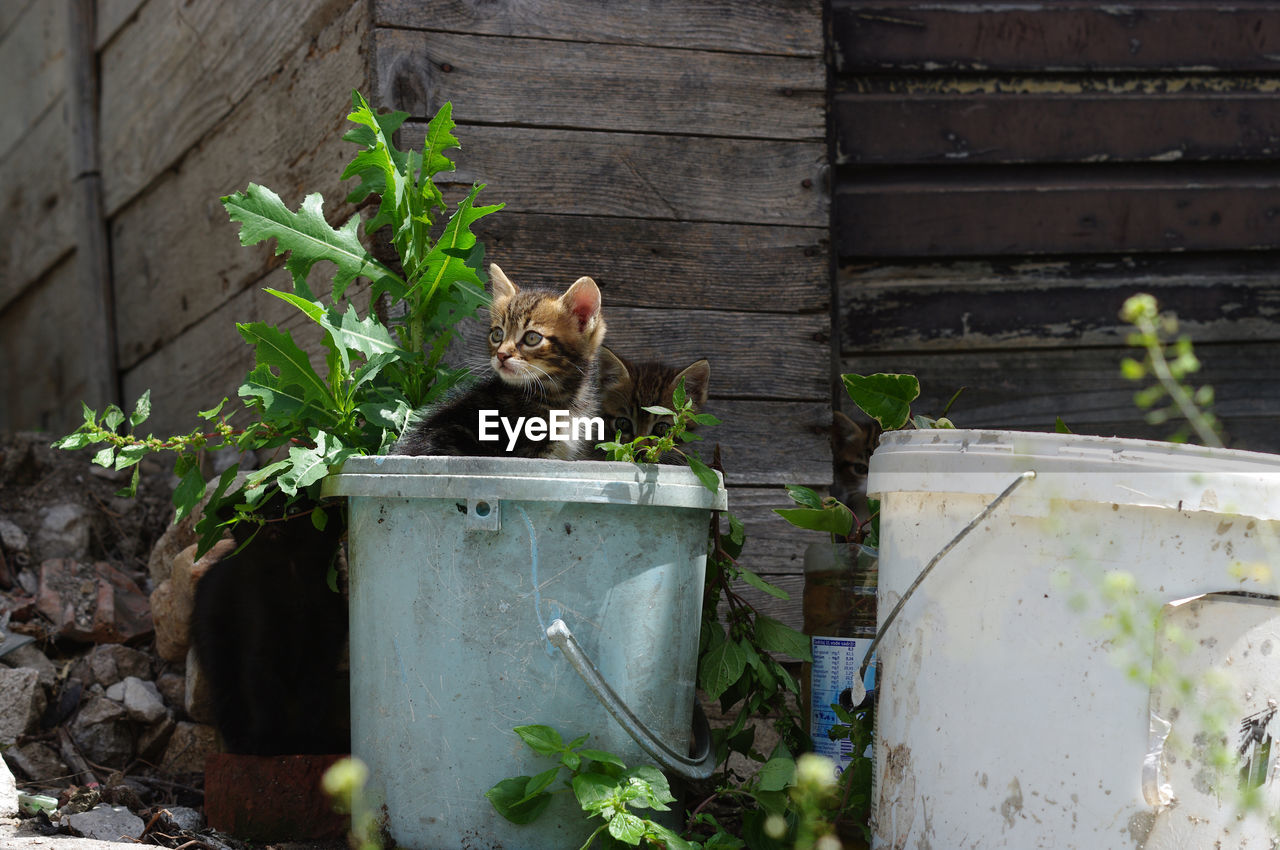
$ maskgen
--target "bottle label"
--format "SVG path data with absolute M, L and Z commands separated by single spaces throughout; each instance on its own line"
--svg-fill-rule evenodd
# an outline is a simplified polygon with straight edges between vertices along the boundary
M 872 637 L 856 638 L 828 637 L 815 636 L 810 639 L 813 658 L 810 680 L 811 708 L 810 727 L 815 752 L 833 759 L 836 763 L 838 772 L 842 772 L 851 762 L 851 742 L 847 739 L 831 740 L 827 734 L 830 729 L 842 722 L 830 706 L 837 704 L 848 710 L 852 710 L 850 689 L 872 641 Z M 875 665 L 869 665 L 864 681 L 868 693 L 874 688 Z

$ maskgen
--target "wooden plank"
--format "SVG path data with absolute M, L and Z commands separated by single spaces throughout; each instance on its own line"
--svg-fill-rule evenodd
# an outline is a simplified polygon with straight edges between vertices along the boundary
M 0 114 L 5 117 L 0 123 L 0 153 L 5 159 L 15 155 L 14 148 L 48 110 L 53 109 L 58 98 L 67 89 L 67 2 L 32 2 L 10 25 L 0 44 L 0 80 L 7 81 L 0 89 Z M 31 156 L 18 156 L 29 161 Z
M 1114 6 L 1089 0 L 1060 0 L 1056 2 L 938 3 L 913 0 L 871 2 L 836 0 L 833 10 L 834 47 L 843 72 L 885 69 L 957 69 L 984 71 L 1065 70 L 1273 70 L 1280 66 L 1280 4 L 1273 2 L 1204 3 L 1199 0 L 1137 0 Z
M 835 100 L 834 113 L 840 162 L 860 164 L 1064 162 L 1272 159 L 1280 149 L 1280 99 L 1275 92 L 1231 93 L 1104 94 L 884 94 L 840 94 Z
M 427 5 L 415 0 L 374 0 L 373 19 L 380 26 L 504 36 L 767 54 L 821 56 L 824 50 L 821 0 L 705 0 L 663 0 L 610 4 L 605 12 L 595 0 L 565 0 L 531 5 L 521 0 L 497 0 L 480 4 L 469 0 L 444 0 Z
M 1280 247 L 1280 206 L 1276 202 L 1280 181 L 1269 169 L 1249 172 L 1165 166 L 1155 169 L 1092 168 L 1046 174 L 1041 170 L 985 172 L 971 169 L 946 177 L 923 173 L 862 176 L 837 188 L 835 226 L 838 255 L 843 257 L 1233 250 Z
M 827 225 L 829 200 L 823 188 L 827 151 L 823 143 L 594 132 L 474 125 L 460 127 L 455 135 L 465 139 L 456 172 L 440 176 L 462 192 L 478 181 L 494 188 L 486 195 L 489 203 L 506 202 L 508 211 L 821 227 Z M 402 127 L 400 147 L 420 150 L 427 125 L 413 122 Z
M 102 82 L 101 98 L 103 159 L 113 165 L 104 172 L 106 208 L 111 215 L 177 161 L 255 89 L 270 85 L 273 79 L 286 93 L 297 78 L 276 79 L 283 57 L 308 44 L 351 7 L 353 0 L 284 0 L 271 4 L 247 4 L 231 13 L 221 4 L 144 3 L 134 23 L 120 32 L 101 52 Z
M 1133 394 L 1141 385 L 1124 380 L 1119 373 L 1120 359 L 1133 353 L 1127 348 L 1062 348 L 1028 351 L 1015 348 L 986 351 L 855 354 L 842 358 L 842 372 L 906 372 L 919 376 L 923 392 L 913 411 L 936 416 L 956 389 L 966 387 L 948 416 L 960 427 L 1052 431 L 1059 415 L 1075 433 L 1165 439 L 1177 425 L 1150 426 L 1144 422 L 1142 413 L 1133 403 Z M 1217 400 L 1214 411 L 1225 423 L 1232 447 L 1271 452 L 1280 451 L 1280 433 L 1275 426 L 1280 406 L 1280 343 L 1197 344 L 1196 352 L 1205 368 L 1194 377 L 1194 385 L 1213 385 Z
M 80 346 L 85 340 L 74 330 L 86 325 L 76 293 L 75 260 L 69 256 L 0 311 L 0 355 L 6 367 L 0 371 L 0 431 L 40 429 L 50 432 L 50 439 L 74 429 L 82 419 L 80 403 L 86 392 L 85 360 Z
M 117 360 L 116 318 L 111 276 L 107 228 L 102 205 L 102 172 L 98 145 L 99 125 L 97 105 L 98 67 L 94 41 L 96 26 L 96 0 L 68 0 L 69 30 L 67 44 L 70 65 L 68 97 L 70 124 L 73 193 L 75 200 L 77 299 L 81 305 L 80 350 L 85 362 L 86 384 L 83 401 L 100 411 L 110 404 L 120 405 Z
M 801 484 L 812 486 L 828 486 L 832 478 L 831 452 L 828 435 L 832 416 L 829 402 L 780 402 L 746 401 L 711 398 L 705 409 L 722 420 L 722 425 L 700 429 L 703 441 L 692 446 L 704 460 L 710 461 L 715 444 L 720 443 L 727 482 L 734 486 Z M 717 368 L 723 360 L 712 355 L 712 389 L 716 391 Z
M 783 487 L 744 487 L 730 486 L 729 491 L 729 511 L 743 523 L 746 537 L 740 563 L 753 571 L 777 576 L 802 574 L 804 549 L 809 543 L 824 539 L 824 535 L 794 527 L 775 513 L 774 509 L 796 507 Z M 816 482 L 801 482 L 823 492 L 822 486 Z
M 315 39 L 278 58 L 283 73 L 275 83 L 254 89 L 232 114 L 183 159 L 181 167 L 164 174 L 136 200 L 118 212 L 112 223 L 112 255 L 120 329 L 119 356 L 125 368 L 163 347 L 278 264 L 273 245 L 240 246 L 237 227 L 228 218 L 218 198 L 257 182 L 275 190 L 295 210 L 307 192 L 318 191 L 326 198 L 325 213 L 336 226 L 355 212 L 344 200 L 352 185 L 339 180 L 342 169 L 357 149 L 340 138 L 352 125 L 344 119 L 350 108 L 350 87 L 366 74 L 363 46 L 367 34 L 366 10 L 354 3 Z
M 0 305 L 2 309 L 74 249 L 75 236 L 67 117 L 62 93 L 51 108 L 43 113 L 19 144 L 39 153 L 41 167 L 33 169 L 28 156 L 0 156 L 0 202 L 3 206 L 4 238 L 0 239 Z
M 507 209 L 478 221 L 475 232 L 485 244 L 488 259 L 501 265 L 519 285 L 548 288 L 563 287 L 585 273 L 600 285 L 606 305 L 655 307 L 728 308 L 738 311 L 824 312 L 829 307 L 828 229 L 517 213 Z M 500 197 L 500 186 L 487 190 Z
M 1156 262 L 1131 258 L 1110 262 L 1027 262 L 1001 267 L 979 261 L 932 264 L 922 267 L 881 265 L 840 274 L 841 348 L 843 352 L 935 351 L 997 347 L 1022 349 L 1086 345 L 1122 344 L 1129 330 L 1117 317 L 1125 298 L 1138 291 L 1155 294 L 1162 309 L 1178 314 L 1181 329 L 1203 342 L 1280 340 L 1280 295 L 1274 287 L 1277 258 L 1267 253 L 1256 257 L 1168 257 Z
M 38 0 L 11 0 L 10 2 L 0 3 L 0 40 L 3 40 L 31 6 L 35 4 Z
M 675 363 L 690 362 L 704 357 L 712 359 L 714 395 L 730 398 L 820 401 L 829 397 L 830 385 L 827 371 L 830 322 L 828 315 L 755 314 L 726 311 L 677 311 L 652 308 L 622 308 L 610 310 L 606 305 L 609 343 L 639 359 L 654 357 Z M 733 352 L 722 367 L 716 357 L 721 352 Z
M 100 50 L 122 29 L 133 21 L 136 13 L 145 0 L 96 0 L 97 8 L 97 26 L 95 42 L 96 48 Z
M 377 29 L 373 38 L 380 104 L 428 120 L 446 99 L 452 102 L 457 117 L 491 123 L 581 129 L 757 138 L 825 140 L 825 66 L 820 57 L 777 57 L 692 50 L 448 34 L 411 30 Z

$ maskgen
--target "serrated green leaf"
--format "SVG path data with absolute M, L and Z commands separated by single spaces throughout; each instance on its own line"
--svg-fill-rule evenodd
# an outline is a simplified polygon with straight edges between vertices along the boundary
M 323 407 L 332 405 L 333 397 L 326 383 L 314 370 L 307 355 L 294 341 L 290 332 L 260 322 L 236 324 L 240 334 L 255 350 L 255 358 L 259 367 L 267 367 L 278 380 L 277 386 L 282 389 L 295 387 L 302 391 L 301 399 L 306 403 L 315 403 Z M 253 371 L 262 377 L 259 368 Z
M 528 746 L 536 752 L 543 755 L 555 755 L 564 750 L 563 740 L 559 732 L 550 726 L 542 725 L 526 725 L 517 727 L 513 730 Z
M 835 502 L 817 510 L 810 508 L 778 509 L 773 511 L 796 527 L 838 535 L 845 536 L 851 532 L 853 525 L 853 516 L 851 511 L 841 503 Z
M 756 640 L 760 647 L 768 651 L 781 653 L 802 661 L 812 661 L 810 639 L 798 631 L 772 618 L 761 615 L 756 618 L 754 633 Z
M 644 837 L 646 830 L 645 822 L 640 818 L 626 811 L 621 811 L 608 821 L 608 832 L 616 839 L 632 846 L 637 846 Z
M 148 389 L 139 397 L 131 414 L 129 420 L 131 427 L 135 428 L 147 419 L 151 412 L 150 389 Z
M 625 764 L 620 757 L 612 753 L 605 751 L 593 749 L 580 749 L 577 753 L 584 758 L 589 760 L 606 764 L 610 764 L 625 768 Z
M 172 499 L 176 507 L 175 523 L 185 517 L 203 497 L 206 489 L 205 480 L 198 467 L 193 465 L 184 473 L 180 473 L 180 482 L 173 492 Z
M 291 212 L 274 192 L 251 182 L 245 192 L 222 197 L 222 201 L 231 219 L 241 224 L 239 236 L 241 243 L 247 246 L 269 239 L 276 239 L 275 254 L 289 254 L 286 266 L 296 279 L 304 280 L 316 262 L 329 261 L 337 267 L 331 296 L 336 300 L 341 298 L 347 286 L 359 275 L 376 282 L 386 279 L 403 283 L 395 273 L 372 257 L 358 239 L 359 216 L 353 216 L 339 229 L 332 228 L 323 217 L 323 198 L 317 193 L 307 195 L 297 213 Z
M 706 488 L 714 494 L 720 490 L 720 479 L 717 473 L 709 467 L 695 454 L 689 452 L 685 456 L 690 468 Z
M 741 677 L 747 663 L 746 652 L 734 641 L 726 641 L 709 649 L 701 658 L 698 671 L 699 685 L 711 700 L 717 699 L 731 685 Z
M 459 258 L 458 252 L 470 252 L 476 244 L 476 238 L 470 228 L 477 220 L 502 209 L 504 204 L 476 207 L 475 200 L 485 184 L 477 184 L 459 204 L 436 243 L 424 259 L 414 287 L 426 287 L 426 294 L 420 300 L 424 311 L 442 287 L 449 288 L 455 283 L 460 282 L 469 287 L 481 298 L 485 298 L 483 284 L 476 272 L 466 261 Z
M 786 788 L 791 782 L 795 774 L 795 761 L 789 757 L 777 757 L 769 760 L 761 767 L 757 775 L 760 791 L 780 791 Z
M 739 576 L 749 585 L 769 595 L 784 601 L 791 599 L 788 592 L 768 582 L 753 572 L 745 568 L 739 567 Z
M 570 782 L 580 806 L 584 811 L 591 812 L 598 811 L 606 805 L 617 795 L 618 789 L 616 780 L 604 774 L 593 772 L 586 772 L 575 775 Z
M 913 375 L 878 373 L 870 375 L 845 374 L 841 376 L 850 397 L 862 410 L 878 422 L 886 430 L 894 430 L 903 427 L 909 419 L 911 403 L 919 397 L 920 389 L 918 380 Z

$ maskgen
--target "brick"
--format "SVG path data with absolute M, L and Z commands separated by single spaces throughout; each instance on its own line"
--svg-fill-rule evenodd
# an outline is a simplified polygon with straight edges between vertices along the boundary
M 318 840 L 344 837 L 348 830 L 348 816 L 334 813 L 331 801 L 320 787 L 322 774 L 341 755 L 309 755 L 261 756 L 221 753 L 209 756 L 205 770 L 205 816 L 210 827 L 245 840 L 267 842 Z

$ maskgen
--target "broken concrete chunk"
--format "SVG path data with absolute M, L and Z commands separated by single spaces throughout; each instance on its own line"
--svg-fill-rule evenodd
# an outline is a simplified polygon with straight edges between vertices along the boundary
M 31 669 L 37 672 L 40 682 L 45 688 L 50 688 L 55 684 L 57 677 L 57 670 L 52 661 L 38 648 L 31 644 L 25 644 L 0 656 L 0 663 L 10 668 Z
M 9 746 L 15 743 L 16 739 L 34 728 L 45 708 L 46 702 L 44 691 L 39 682 L 39 675 L 36 670 L 0 667 L 0 746 Z
M 204 771 L 206 757 L 218 751 L 216 730 L 213 726 L 183 721 L 177 723 L 167 745 L 161 767 L 169 773 L 198 773 Z
M 18 792 L 15 778 L 4 761 L 0 758 L 0 817 L 12 817 L 17 815 L 19 810 Z
M 161 720 L 167 712 L 163 699 L 154 683 L 130 676 L 106 689 L 105 696 L 123 705 L 131 719 L 140 723 L 151 724 Z
M 127 841 L 140 838 L 145 828 L 144 822 L 125 807 L 100 804 L 91 810 L 69 816 L 65 821 L 72 831 L 86 838 L 107 841 Z
M 74 503 L 62 503 L 51 506 L 45 511 L 40 528 L 36 530 L 33 541 L 35 552 L 41 559 L 58 559 L 62 558 L 77 559 L 84 558 L 88 553 L 91 535 L 92 513 L 82 505 Z
M 54 748 L 45 743 L 37 741 L 11 747 L 4 752 L 4 758 L 12 767 L 21 772 L 29 782 L 38 783 L 65 782 L 65 778 L 70 772 L 66 764 Z
M 108 698 L 96 696 L 90 698 L 73 719 L 69 731 L 77 746 L 89 762 L 109 767 L 123 767 L 133 755 L 133 736 L 129 724 L 128 713 L 123 706 Z
M 88 564 L 69 559 L 51 559 L 40 563 L 40 583 L 37 604 L 38 610 L 52 621 L 59 636 L 74 640 L 93 643 L 120 643 L 151 632 L 152 624 L 148 598 L 130 578 L 106 562 Z

